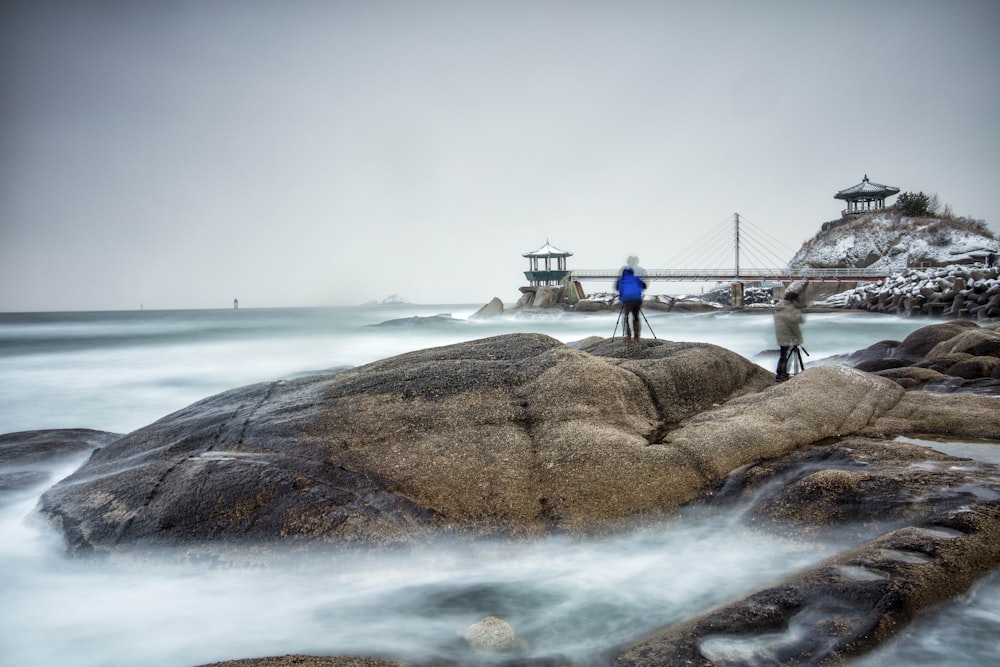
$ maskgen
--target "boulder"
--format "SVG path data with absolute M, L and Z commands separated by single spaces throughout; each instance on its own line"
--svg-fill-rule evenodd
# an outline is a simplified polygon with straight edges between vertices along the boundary
M 531 286 L 519 288 L 523 295 L 514 306 L 514 310 L 542 310 L 556 307 L 562 305 L 564 288 L 560 286 Z
M 120 438 L 121 434 L 89 429 L 47 429 L 0 434 L 0 468 L 21 467 L 38 464 L 59 463 L 79 458 Z
M 957 458 L 923 446 L 902 441 L 880 440 L 854 436 L 827 446 L 808 446 L 777 458 L 735 471 L 727 479 L 724 485 L 726 492 L 716 495 L 714 502 L 732 502 L 737 498 L 752 498 L 750 514 L 754 526 L 781 533 L 840 535 L 853 530 L 859 539 L 867 539 L 886 530 L 886 524 L 893 528 L 919 521 L 939 512 L 956 510 L 985 497 L 1000 497 L 1000 484 L 996 466 Z M 773 485 L 773 479 L 785 480 L 781 485 Z
M 470 319 L 480 319 L 492 317 L 504 314 L 504 304 L 498 297 L 494 297 L 491 301 L 482 307 L 470 316 Z
M 973 322 L 960 320 L 924 326 L 907 335 L 894 351 L 893 357 L 914 361 L 919 360 L 926 356 L 934 347 L 942 342 L 947 341 L 970 329 L 977 329 L 978 325 Z
M 1000 358 L 1000 330 L 983 327 L 975 327 L 959 332 L 952 336 L 943 339 L 925 353 L 927 358 L 951 354 L 961 353 L 973 355 Z
M 950 366 L 945 373 L 950 376 L 969 380 L 973 380 L 983 378 L 992 378 L 996 379 L 1000 378 L 1000 357 L 990 356 L 978 356 L 962 360 Z
M 585 313 L 592 312 L 605 312 L 611 309 L 610 305 L 607 301 L 598 299 L 582 299 L 576 303 L 574 310 L 577 312 Z
M 933 369 L 914 366 L 902 366 L 869 371 L 885 378 L 891 379 L 905 389 L 920 389 L 932 383 L 942 384 L 948 382 L 950 376 Z M 869 370 L 867 367 L 860 370 Z
M 514 652 L 526 648 L 526 643 L 517 636 L 512 626 L 506 621 L 495 616 L 488 616 L 464 629 L 461 634 L 473 651 L 484 652 Z
M 0 493 L 13 493 L 36 487 L 50 480 L 58 469 L 67 465 L 80 462 L 94 450 L 118 439 L 120 434 L 84 429 L 49 429 L 43 430 L 10 433 L 0 435 Z
M 894 359 L 895 350 L 900 346 L 900 341 L 884 340 L 873 344 L 864 349 L 856 351 L 842 360 L 844 364 L 860 368 L 862 364 L 885 359 Z

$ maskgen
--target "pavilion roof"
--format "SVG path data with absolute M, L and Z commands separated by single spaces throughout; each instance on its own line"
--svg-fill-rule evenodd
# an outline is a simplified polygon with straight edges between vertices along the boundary
M 840 191 L 833 198 L 848 200 L 861 199 L 881 199 L 899 193 L 899 188 L 870 182 L 866 173 L 861 183 Z
M 548 238 L 544 245 L 537 249 L 523 254 L 522 257 L 565 257 L 572 256 L 573 253 L 559 249 L 549 243 Z

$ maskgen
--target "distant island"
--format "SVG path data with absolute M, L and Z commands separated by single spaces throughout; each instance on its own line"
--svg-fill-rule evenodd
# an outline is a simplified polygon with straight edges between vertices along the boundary
M 380 301 L 376 300 L 372 300 L 364 303 L 365 306 L 378 305 L 410 305 L 410 302 L 406 299 L 396 294 L 393 294 L 388 296 Z

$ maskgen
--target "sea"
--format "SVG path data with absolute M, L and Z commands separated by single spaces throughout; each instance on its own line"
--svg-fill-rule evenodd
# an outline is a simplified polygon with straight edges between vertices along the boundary
M 37 515 L 36 506 L 43 491 L 83 462 L 68 461 L 37 487 L 0 493 L 0 665 L 80 667 L 190 667 L 228 659 L 295 654 L 377 656 L 412 661 L 446 659 L 493 665 L 488 654 L 468 657 L 462 632 L 483 617 L 498 616 L 509 622 L 523 642 L 523 657 L 577 665 L 602 665 L 610 648 L 630 643 L 663 626 L 735 600 L 853 545 L 791 538 L 752 531 L 738 521 L 739 512 L 690 511 L 660 525 L 597 538 L 554 537 L 527 541 L 429 541 L 403 553 L 331 553 L 319 558 L 289 556 L 265 563 L 205 561 L 171 553 L 156 557 L 69 558 L 58 533 Z M 0 433 L 59 428 L 87 428 L 126 434 L 207 396 L 243 385 L 353 367 L 409 351 L 515 332 L 537 332 L 569 344 L 594 336 L 621 335 L 616 314 L 512 313 L 483 320 L 471 317 L 482 304 L 422 305 L 397 304 L 347 307 L 0 314 Z M 999 571 L 975 584 L 967 593 L 928 612 L 856 665 L 994 665 L 1000 650 L 1000 575 Z M 777 358 L 771 317 L 763 311 L 680 314 L 646 309 L 644 335 L 674 341 L 706 342 L 726 347 L 769 369 Z M 829 363 L 881 340 L 897 340 L 934 321 L 853 312 L 808 313 L 804 327 L 806 365 Z M 931 446 L 999 462 L 989 444 L 925 442 Z

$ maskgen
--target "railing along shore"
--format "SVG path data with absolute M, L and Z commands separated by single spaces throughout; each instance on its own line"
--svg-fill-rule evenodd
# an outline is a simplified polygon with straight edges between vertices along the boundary
M 883 269 L 835 268 L 826 269 L 806 268 L 794 270 L 786 268 L 748 268 L 737 271 L 732 268 L 725 269 L 661 269 L 645 270 L 643 276 L 646 280 L 681 281 L 778 281 L 801 280 L 830 281 L 877 281 L 885 278 L 891 274 Z M 614 279 L 618 277 L 620 270 L 610 269 L 577 269 L 570 272 L 570 277 L 575 280 Z

